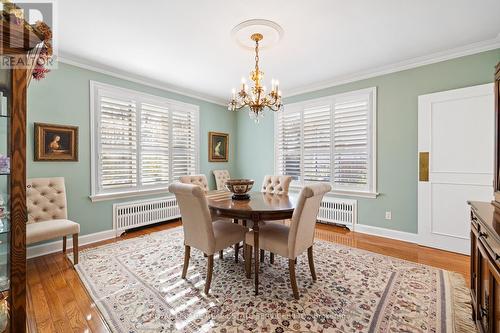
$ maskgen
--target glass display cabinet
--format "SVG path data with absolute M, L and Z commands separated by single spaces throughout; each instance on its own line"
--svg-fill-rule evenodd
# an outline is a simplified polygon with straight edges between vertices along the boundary
M 25 21 L 2 9 L 0 17 L 0 331 L 22 333 L 26 331 L 26 224 L 27 220 L 26 201 L 26 111 L 27 105 L 26 98 L 28 84 L 32 75 L 33 65 L 37 59 L 40 46 L 43 42 L 43 37 L 37 32 Z

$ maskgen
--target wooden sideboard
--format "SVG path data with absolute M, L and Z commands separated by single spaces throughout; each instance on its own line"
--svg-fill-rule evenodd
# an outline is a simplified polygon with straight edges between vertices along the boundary
M 500 210 L 490 203 L 484 202 L 469 202 L 471 209 L 471 254 L 470 258 L 471 262 L 471 290 L 473 314 L 473 319 L 476 323 L 480 332 L 500 332 L 500 224 Z
M 495 69 L 495 83 L 494 87 L 495 103 L 495 153 L 494 180 L 495 199 L 492 203 L 480 202 L 469 202 L 471 209 L 471 253 L 470 258 L 471 280 L 471 290 L 473 313 L 473 319 L 481 333 L 492 332 L 500 333 L 500 210 L 500 62 Z

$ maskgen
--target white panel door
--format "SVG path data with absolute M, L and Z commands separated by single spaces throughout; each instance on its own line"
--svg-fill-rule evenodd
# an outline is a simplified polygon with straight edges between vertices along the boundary
M 428 152 L 428 180 L 419 174 L 418 189 L 418 232 L 421 245 L 467 254 L 470 252 L 469 233 L 470 229 L 468 200 L 481 201 L 491 201 L 493 196 L 494 116 L 494 106 L 493 83 L 419 96 L 418 103 L 418 141 L 419 159 L 422 153 Z

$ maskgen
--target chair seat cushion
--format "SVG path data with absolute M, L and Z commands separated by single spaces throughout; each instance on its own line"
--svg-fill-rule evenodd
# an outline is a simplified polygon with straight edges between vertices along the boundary
M 284 224 L 268 222 L 259 227 L 259 248 L 265 250 L 266 250 L 284 257 L 289 257 L 288 250 L 288 239 L 290 228 Z M 253 246 L 254 242 L 254 231 L 250 231 L 246 233 L 245 242 L 247 244 Z
M 215 252 L 226 248 L 240 242 L 244 240 L 247 229 L 241 225 L 222 220 L 218 220 L 213 222 L 213 228 L 215 239 Z
M 49 220 L 40 222 L 32 223 L 27 224 L 26 229 L 26 243 L 29 244 L 64 236 L 72 234 L 76 234 L 80 232 L 80 225 L 72 221 L 64 219 L 57 219 L 55 220 Z

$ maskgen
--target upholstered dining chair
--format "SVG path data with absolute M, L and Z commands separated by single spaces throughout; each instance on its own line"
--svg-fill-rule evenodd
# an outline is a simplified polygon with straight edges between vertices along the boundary
M 26 228 L 26 243 L 29 244 L 61 237 L 63 238 L 63 252 L 66 253 L 66 239 L 67 235 L 72 235 L 73 239 L 73 248 L 74 264 L 78 264 L 78 238 L 80 230 L 80 225 L 67 219 L 67 208 L 65 184 L 63 177 L 55 177 L 53 178 L 38 178 L 28 179 L 26 192 L 27 202 L 28 220 Z
M 292 180 L 292 176 L 280 175 L 266 175 L 263 180 L 261 188 L 261 192 L 267 193 L 280 194 L 288 194 L 290 184 Z M 260 254 L 260 261 L 263 263 L 265 255 L 265 251 L 261 249 Z M 270 253 L 270 263 L 273 264 L 274 262 L 274 253 Z M 269 223 L 284 223 L 284 221 L 273 221 Z
M 169 186 L 169 191 L 175 194 L 180 209 L 183 229 L 185 250 L 184 263 L 182 274 L 182 278 L 186 277 L 190 256 L 190 252 L 191 246 L 201 251 L 208 256 L 207 269 L 207 275 L 205 285 L 205 293 L 208 295 L 212 278 L 214 253 L 215 253 L 240 242 L 244 240 L 247 229 L 237 224 L 232 223 L 228 223 L 222 220 L 216 221 L 212 221 L 207 199 L 202 189 L 196 185 L 175 183 Z M 235 247 L 235 261 L 238 257 L 239 247 Z
M 225 190 L 225 182 L 230 179 L 230 175 L 228 170 L 214 170 L 212 171 L 216 182 L 216 186 L 217 190 Z
M 313 281 L 317 281 L 313 258 L 313 253 L 314 231 L 317 217 L 322 199 L 325 193 L 331 191 L 331 185 L 324 183 L 319 183 L 310 185 L 304 186 L 299 195 L 297 203 L 289 226 L 283 224 L 273 223 L 266 223 L 260 227 L 259 236 L 259 247 L 263 249 L 287 258 L 289 263 L 289 268 L 290 280 L 294 298 L 298 300 L 299 296 L 295 272 L 295 258 L 307 249 L 309 265 Z M 245 265 L 248 273 L 251 269 L 251 261 L 253 242 L 253 230 L 246 233 L 245 242 Z
M 196 175 L 185 175 L 180 177 L 179 179 L 181 183 L 197 185 L 204 191 L 205 194 L 209 190 L 208 183 L 206 176 L 203 174 L 200 174 Z
M 280 175 L 265 175 L 261 188 L 261 192 L 267 193 L 282 194 L 288 194 L 290 184 L 292 180 L 292 176 Z

